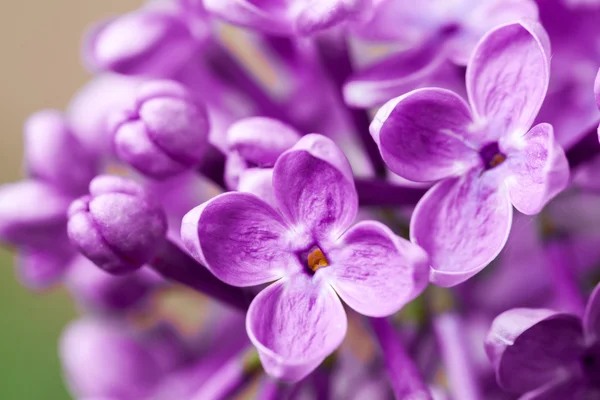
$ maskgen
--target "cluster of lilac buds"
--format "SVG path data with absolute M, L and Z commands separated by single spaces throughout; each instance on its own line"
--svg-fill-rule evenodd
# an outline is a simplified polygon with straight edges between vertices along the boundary
M 84 314 L 66 329 L 59 344 L 64 376 L 74 398 L 85 400 L 216 400 L 236 398 L 279 399 L 475 399 L 600 400 L 600 0 L 163 0 L 149 2 L 136 11 L 96 24 L 85 38 L 82 58 L 95 77 L 63 112 L 48 110 L 36 113 L 24 124 L 26 179 L 0 187 L 0 241 L 16 251 L 19 278 L 33 290 L 64 284 Z

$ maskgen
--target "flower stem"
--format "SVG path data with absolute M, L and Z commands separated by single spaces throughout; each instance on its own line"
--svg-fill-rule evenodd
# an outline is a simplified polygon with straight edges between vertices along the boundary
M 344 105 L 343 94 L 343 86 L 347 79 L 352 75 L 353 71 L 352 63 L 350 57 L 348 44 L 345 38 L 334 33 L 327 36 L 323 35 L 316 40 L 316 48 L 323 67 L 331 81 L 334 83 L 340 103 Z M 369 132 L 370 119 L 366 110 L 354 108 L 349 108 L 348 111 L 362 145 L 368 155 L 377 177 L 385 178 L 387 174 L 387 169 L 380 155 L 378 147 Z
M 392 206 L 415 205 L 425 193 L 428 189 L 397 186 L 384 180 L 355 178 L 355 184 L 359 198 L 359 204 L 362 206 Z
M 555 295 L 556 307 L 561 310 L 582 316 L 585 308 L 586 302 L 582 295 L 575 276 L 572 265 L 573 257 L 570 255 L 568 239 L 562 240 L 559 238 L 550 238 L 545 245 L 545 252 L 550 275 L 553 284 Z
M 173 281 L 183 284 L 201 292 L 221 302 L 239 310 L 245 311 L 248 307 L 251 299 L 242 288 L 230 286 L 216 278 L 206 267 L 198 263 L 190 256 L 176 245 L 168 240 L 165 240 L 150 263 L 151 267 L 167 279 Z
M 596 122 L 580 140 L 566 152 L 566 154 L 571 170 L 589 161 L 600 154 L 600 144 L 598 135 L 598 123 Z
M 248 353 L 244 354 L 242 358 L 238 357 L 233 358 L 221 366 L 219 370 L 211 376 L 193 396 L 191 400 L 204 400 L 208 399 L 215 400 L 221 400 L 230 399 L 263 370 L 255 350 L 253 350 Z
M 433 319 L 433 324 L 445 369 L 448 378 L 450 390 L 452 394 L 452 398 L 464 400 L 477 400 L 481 399 L 472 364 L 468 357 L 469 353 L 465 340 L 466 339 L 464 325 L 459 316 L 455 312 L 451 311 L 436 315 Z
M 428 388 L 424 382 L 419 371 L 405 349 L 399 336 L 387 318 L 370 318 L 369 321 L 373 331 L 381 349 L 385 362 L 387 372 L 394 394 L 397 399 L 403 399 L 410 398 L 426 400 L 432 398 Z

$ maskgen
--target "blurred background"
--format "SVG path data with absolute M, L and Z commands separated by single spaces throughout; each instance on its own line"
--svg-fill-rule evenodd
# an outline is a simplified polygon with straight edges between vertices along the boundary
M 90 23 L 134 9 L 141 4 L 141 0 L 85 0 L 19 1 L 1 0 L 0 5 L 0 48 L 2 52 L 0 74 L 0 184 L 21 178 L 22 124 L 29 114 L 43 108 L 64 109 L 70 98 L 90 77 L 81 64 L 79 54 L 82 34 Z M 62 380 L 57 353 L 57 341 L 62 328 L 77 313 L 66 294 L 59 289 L 43 293 L 33 293 L 22 287 L 15 276 L 12 255 L 8 250 L 0 248 L 0 366 L 0 399 L 21 400 L 69 399 Z

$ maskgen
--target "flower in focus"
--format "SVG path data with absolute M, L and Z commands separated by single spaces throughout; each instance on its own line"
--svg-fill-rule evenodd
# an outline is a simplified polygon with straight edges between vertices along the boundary
M 380 317 L 392 314 L 421 292 L 426 284 L 426 257 L 421 249 L 396 236 L 385 225 L 372 221 L 361 222 L 350 228 L 357 211 L 357 198 L 351 169 L 343 153 L 331 140 L 315 133 L 304 137 L 291 149 L 282 154 L 276 162 L 273 173 L 273 188 L 277 209 L 251 194 L 236 192 L 220 195 L 189 212 L 184 218 L 181 237 L 189 252 L 220 279 L 233 286 L 254 286 L 273 282 L 259 293 L 250 306 L 247 315 L 247 332 L 258 350 L 264 368 L 270 375 L 287 380 L 298 381 L 312 371 L 340 345 L 347 328 L 346 316 L 338 295 L 352 308 L 361 314 Z
M 497 256 L 507 240 L 512 220 L 512 205 L 525 214 L 537 214 L 549 200 L 566 187 L 569 175 L 568 163 L 563 151 L 554 140 L 552 126 L 542 123 L 529 129 L 545 96 L 549 77 L 548 41 L 542 27 L 535 23 L 524 22 L 505 25 L 490 32 L 479 43 L 467 68 L 467 89 L 470 106 L 453 92 L 438 88 L 419 89 L 390 101 L 379 110 L 371 126 L 371 133 L 378 144 L 384 161 L 392 171 L 405 178 L 415 181 L 439 181 L 419 202 L 411 220 L 411 239 L 431 255 L 431 282 L 441 286 L 451 286 L 461 283 L 478 272 Z
M 524 394 L 523 399 L 557 400 L 566 398 L 577 400 L 593 399 L 600 397 L 600 285 L 598 285 L 589 299 L 583 318 L 572 314 L 556 312 L 548 309 L 512 309 L 496 317 L 486 339 L 486 351 L 495 368 L 498 383 L 507 391 L 518 394 Z

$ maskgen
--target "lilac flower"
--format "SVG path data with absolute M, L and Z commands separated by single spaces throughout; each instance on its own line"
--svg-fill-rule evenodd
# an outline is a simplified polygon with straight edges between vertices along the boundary
M 118 157 L 149 177 L 163 179 L 173 176 L 198 166 L 207 150 L 209 123 L 205 107 L 191 95 L 185 87 L 175 82 L 174 81 L 148 81 L 137 88 L 134 105 L 118 113 L 118 117 L 114 117 L 112 130 L 114 134 L 115 151 Z
M 288 380 L 299 380 L 316 368 L 341 342 L 347 329 L 345 313 L 336 293 L 351 307 L 360 313 L 371 316 L 385 316 L 395 312 L 419 293 L 425 286 L 426 258 L 421 249 L 396 236 L 384 225 L 371 221 L 361 222 L 349 228 L 357 213 L 357 197 L 350 167 L 341 150 L 330 140 L 320 135 L 311 134 L 304 137 L 291 149 L 279 156 L 273 172 L 273 187 L 277 209 L 253 195 L 245 193 L 228 193 L 218 196 L 189 212 L 183 219 L 182 239 L 189 252 L 220 279 L 234 286 L 253 286 L 273 282 L 258 294 L 250 306 L 247 316 L 247 330 L 251 340 L 257 348 L 265 370 L 273 376 Z
M 539 24 L 522 22 L 505 25 L 491 31 L 479 43 L 467 68 L 467 87 L 470 107 L 456 93 L 434 88 L 417 90 L 390 101 L 379 110 L 371 126 L 371 132 L 380 149 L 383 158 L 391 170 L 403 177 L 415 181 L 440 181 L 419 201 L 411 222 L 411 239 L 431 255 L 431 282 L 443 286 L 453 286 L 473 276 L 495 258 L 507 241 L 512 219 L 512 204 L 524 214 L 535 214 L 554 196 L 566 186 L 569 174 L 567 161 L 561 148 L 555 143 L 551 125 L 541 124 L 530 128 L 547 90 L 549 74 L 547 37 Z
M 297 142 L 301 136 L 294 128 L 277 120 L 263 117 L 252 117 L 239 120 L 230 126 L 227 132 L 227 140 L 228 152 L 225 173 L 225 177 L 228 187 L 232 189 L 255 194 L 272 205 L 276 205 L 271 183 L 274 165 L 278 157 Z
M 592 294 L 588 302 L 583 319 L 573 314 L 556 312 L 548 309 L 513 309 L 505 312 L 495 319 L 486 340 L 486 350 L 495 368 L 498 382 L 506 391 L 524 395 L 521 399 L 560 400 L 568 398 L 577 400 L 592 399 L 600 397 L 600 284 Z
M 110 20 L 101 22 L 91 29 L 86 38 L 83 51 L 84 60 L 92 71 L 109 71 L 129 75 L 142 75 L 156 77 L 169 77 L 185 64 L 198 48 L 206 34 L 207 29 L 193 29 L 193 25 L 188 20 L 192 14 L 187 7 L 176 3 L 167 6 L 156 3 L 151 3 L 136 11 Z
M 204 0 L 204 5 L 208 11 L 231 23 L 274 34 L 285 35 L 308 35 L 344 22 L 360 19 L 362 13 L 369 10 L 372 0 Z
M 365 39 L 379 41 L 390 41 L 408 50 L 394 54 L 358 72 L 348 80 L 344 88 L 344 98 L 349 105 L 359 107 L 368 107 L 380 105 L 389 99 L 420 87 L 436 85 L 455 90 L 460 87 L 457 78 L 457 71 L 448 64 L 448 59 L 459 66 L 466 65 L 476 44 L 487 32 L 495 27 L 522 19 L 537 19 L 538 11 L 535 2 L 531 0 L 460 0 L 456 1 L 434 0 L 411 0 L 407 1 L 383 0 L 376 3 L 374 16 L 360 27 L 357 33 Z
M 181 353 L 181 344 L 175 343 L 178 339 L 168 335 L 155 335 L 161 332 L 147 332 L 142 335 L 120 321 L 85 318 L 71 324 L 62 335 L 60 346 L 61 361 L 66 372 L 68 383 L 72 390 L 79 398 L 87 396 L 103 396 L 125 400 L 135 400 L 149 395 L 161 377 L 176 366 Z M 168 350 L 163 354 L 159 351 L 161 347 Z

